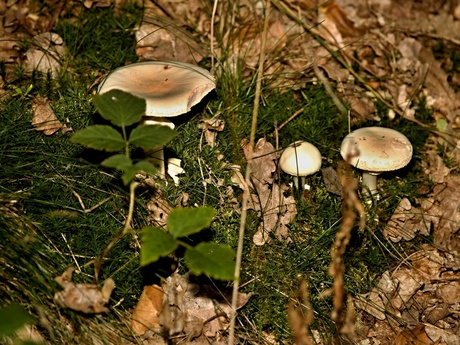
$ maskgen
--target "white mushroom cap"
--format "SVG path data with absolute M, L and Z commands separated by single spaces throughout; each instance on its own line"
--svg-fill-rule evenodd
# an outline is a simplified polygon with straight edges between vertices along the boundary
M 110 73 L 99 86 L 98 93 L 102 94 L 114 89 L 124 91 L 146 100 L 146 116 L 159 117 L 173 117 L 189 112 L 193 106 L 197 104 L 211 91 L 215 88 L 216 84 L 214 76 L 204 69 L 194 65 L 186 63 L 174 61 L 145 61 L 147 62 L 134 63 L 117 69 Z
M 354 131 L 348 134 L 344 139 L 341 146 L 341 155 L 350 164 L 364 171 L 377 174 L 386 171 L 391 171 L 399 169 L 407 165 L 412 157 L 413 149 L 411 144 L 407 137 L 396 130 L 380 127 L 366 127 Z
M 317 148 L 310 143 L 303 141 L 296 141 L 287 147 L 282 154 L 279 161 L 280 168 L 287 173 L 294 176 L 307 176 L 316 172 L 321 168 L 322 159 L 321 154 Z

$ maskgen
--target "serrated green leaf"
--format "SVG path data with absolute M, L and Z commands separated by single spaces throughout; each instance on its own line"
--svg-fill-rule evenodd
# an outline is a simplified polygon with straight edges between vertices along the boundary
M 167 219 L 167 223 L 168 231 L 176 238 L 185 236 L 193 234 L 198 232 L 210 226 L 215 213 L 213 209 L 209 207 L 200 207 L 196 208 L 175 208 L 169 215 Z
M 0 310 L 0 337 L 4 336 L 8 336 L 12 334 L 20 328 L 31 321 L 31 319 L 24 309 L 24 308 L 17 304 L 11 304 L 1 309 Z
M 133 162 L 130 158 L 123 154 L 117 154 L 108 158 L 101 162 L 101 165 L 106 167 L 111 168 L 117 169 L 123 171 L 133 166 Z
M 185 259 L 189 268 L 194 274 L 198 275 L 202 273 L 214 278 L 224 280 L 234 280 L 234 251 L 229 246 L 213 243 L 202 242 L 195 247 L 190 249 L 187 249 L 185 253 Z
M 168 127 L 159 125 L 140 125 L 133 129 L 129 137 L 129 142 L 144 149 L 150 149 L 165 145 L 175 137 L 178 133 L 174 130 Z
M 141 267 L 157 261 L 161 257 L 166 256 L 174 251 L 178 247 L 178 243 L 170 234 L 161 229 L 162 228 L 156 227 L 147 226 L 142 229 L 142 235 L 141 242 L 142 244 L 140 254 L 140 261 Z
M 101 116 L 115 125 L 121 127 L 129 126 L 140 121 L 145 112 L 146 106 L 146 101 L 129 93 L 119 90 L 111 90 L 101 95 L 95 95 L 93 98 L 93 102 Z
M 157 168 L 153 164 L 146 160 L 141 160 L 134 165 L 138 171 L 141 171 L 152 175 L 156 174 L 157 170 Z
M 121 178 L 123 182 L 126 186 L 130 184 L 131 181 L 133 181 L 137 173 L 139 173 L 139 170 L 133 165 L 131 166 L 126 168 L 122 171 L 124 172 Z
M 75 133 L 71 138 L 71 142 L 72 141 L 88 148 L 106 151 L 111 152 L 119 151 L 125 147 L 125 142 L 121 134 L 116 130 L 112 127 L 107 125 L 94 125 L 80 130 Z

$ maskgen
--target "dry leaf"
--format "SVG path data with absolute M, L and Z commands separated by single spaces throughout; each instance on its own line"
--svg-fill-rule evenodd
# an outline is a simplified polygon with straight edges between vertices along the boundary
M 429 339 L 427 334 L 426 334 L 424 325 L 419 325 L 414 328 L 409 330 L 405 330 L 400 333 L 395 339 L 395 345 L 427 345 L 431 343 L 430 339 Z
M 433 198 L 431 202 L 422 204 L 422 209 L 426 217 L 428 216 L 434 226 L 433 235 L 434 243 L 442 248 L 452 251 L 460 252 L 460 213 L 459 209 L 460 201 L 460 176 L 451 174 L 446 177 L 446 183 L 439 184 L 433 188 Z
M 34 69 L 44 73 L 50 73 L 52 77 L 56 77 L 61 68 L 62 59 L 66 52 L 62 39 L 58 34 L 47 32 L 38 35 L 33 38 L 31 42 L 31 46 L 25 54 L 26 58 L 24 64 L 27 71 L 32 72 Z
M 262 245 L 269 241 L 271 231 L 280 240 L 289 240 L 288 226 L 294 219 L 297 211 L 293 195 L 287 197 L 283 195 L 289 188 L 284 185 L 279 185 L 274 182 L 272 175 L 276 170 L 276 166 L 275 161 L 276 157 L 273 145 L 262 138 L 263 139 L 259 139 L 253 151 L 249 146 L 248 142 L 243 140 L 242 145 L 245 156 L 247 160 L 252 159 L 250 162 L 251 170 L 251 178 L 252 186 L 254 190 L 250 197 L 247 208 L 257 211 L 261 218 L 261 222 L 253 238 L 253 242 L 257 245 Z
M 167 329 L 169 334 L 177 336 L 181 335 L 186 338 L 189 343 L 193 339 L 195 343 L 199 343 L 199 338 L 205 340 L 209 338 L 217 339 L 220 332 L 226 329 L 229 323 L 231 291 L 222 292 L 209 285 L 200 285 L 196 282 L 192 282 L 189 275 L 180 275 L 175 272 L 172 276 L 168 277 L 163 285 L 163 290 L 165 294 L 163 302 L 163 310 L 160 320 L 161 325 Z M 252 294 L 239 293 L 237 307 L 239 309 L 247 303 Z
M 202 60 L 202 52 L 197 42 L 194 42 L 190 36 L 186 36 L 181 30 L 176 28 L 176 25 L 167 25 L 171 23 L 149 23 L 145 22 L 140 26 L 136 32 L 137 45 L 136 46 L 136 53 L 141 61 L 146 60 L 172 60 L 185 62 L 195 64 Z M 148 17 L 147 21 L 157 21 L 152 17 Z
M 145 286 L 137 304 L 133 311 L 132 315 L 131 324 L 135 332 L 139 334 L 144 334 L 149 329 L 158 329 L 160 325 L 159 323 L 161 310 L 162 310 L 162 304 L 164 293 L 162 289 L 157 285 L 152 285 L 150 286 Z
M 55 278 L 56 282 L 65 290 L 56 293 L 54 297 L 55 301 L 64 307 L 87 314 L 93 314 L 104 313 L 109 311 L 106 305 L 115 286 L 113 279 L 109 278 L 105 281 L 102 288 L 93 284 L 76 284 L 72 282 L 73 267 L 69 267 L 62 275 Z
M 216 117 L 214 117 L 210 119 L 206 119 L 202 120 L 202 124 L 199 125 L 199 128 L 202 128 L 205 136 L 206 142 L 212 147 L 214 147 L 216 143 L 215 142 L 217 135 L 218 132 L 222 132 L 224 129 L 225 125 L 225 121 Z
M 425 236 L 429 236 L 431 222 L 423 215 L 420 209 L 413 207 L 407 198 L 403 198 L 398 205 L 383 231 L 384 236 L 394 242 L 398 242 L 404 239 L 404 240 L 409 241 L 415 238 L 417 232 Z
M 37 96 L 32 102 L 32 106 L 34 114 L 31 122 L 37 131 L 42 131 L 46 135 L 51 135 L 55 133 L 60 130 L 64 133 L 72 130 L 58 120 L 47 99 Z
M 162 192 L 157 188 L 156 188 L 154 184 L 150 184 L 153 190 L 153 194 L 151 198 L 147 204 L 147 209 L 149 210 L 149 214 L 147 218 L 148 223 L 155 225 L 153 226 L 165 227 L 167 218 L 169 214 L 172 210 L 172 206 L 171 206 Z

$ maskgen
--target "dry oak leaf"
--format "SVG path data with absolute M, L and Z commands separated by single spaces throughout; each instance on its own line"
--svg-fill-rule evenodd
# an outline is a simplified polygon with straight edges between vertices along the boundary
M 104 313 L 109 311 L 106 305 L 115 286 L 113 279 L 109 278 L 105 281 L 102 288 L 94 284 L 76 284 L 72 282 L 73 267 L 69 267 L 62 275 L 55 278 L 56 282 L 65 290 L 56 293 L 54 297 L 55 301 L 63 307 L 67 308 L 87 314 L 93 314 Z
M 139 334 L 143 334 L 150 329 L 156 329 L 160 327 L 160 315 L 162 308 L 162 304 L 164 293 L 161 287 L 157 285 L 151 285 L 149 286 L 145 286 L 137 304 L 132 313 L 131 324 L 134 331 Z
M 39 96 L 32 100 L 33 117 L 31 123 L 37 131 L 42 131 L 46 135 L 51 135 L 55 133 L 60 130 L 64 133 L 72 130 L 72 129 L 61 123 L 57 118 L 47 99 Z
M 255 210 L 261 218 L 261 222 L 256 233 L 253 235 L 253 242 L 257 245 L 262 245 L 270 240 L 269 233 L 273 232 L 276 237 L 280 240 L 289 240 L 288 229 L 287 225 L 293 221 L 297 212 L 295 200 L 292 195 L 287 197 L 283 195 L 289 188 L 284 185 L 279 185 L 273 181 L 272 175 L 276 170 L 276 166 L 275 162 L 276 156 L 274 148 L 272 144 L 262 138 L 260 138 L 253 151 L 247 140 L 243 140 L 242 145 L 245 156 L 249 163 L 251 170 L 251 180 L 254 191 L 250 196 L 248 202 L 247 209 Z
M 161 314 L 160 321 L 161 325 L 167 329 L 170 335 L 180 335 L 187 338 L 188 343 L 200 343 L 201 339 L 209 341 L 209 338 L 217 339 L 220 332 L 226 329 L 229 324 L 229 317 L 231 310 L 230 299 L 231 301 L 231 291 L 224 292 L 216 290 L 213 286 L 207 285 L 202 285 L 197 282 L 193 281 L 191 276 L 175 273 L 167 278 L 163 285 L 163 289 L 165 293 L 163 300 L 163 310 Z M 237 309 L 244 306 L 253 294 L 238 293 Z
M 429 236 L 431 222 L 425 218 L 420 209 L 413 207 L 407 198 L 403 198 L 398 205 L 383 231 L 384 236 L 394 242 L 398 242 L 402 240 L 409 241 L 415 238 L 417 232 L 425 236 Z
M 433 190 L 433 198 L 432 203 L 427 203 L 421 205 L 425 215 L 428 215 L 434 226 L 433 235 L 434 243 L 441 248 L 449 251 L 460 252 L 460 176 L 449 174 L 446 178 L 446 183 L 436 185 Z

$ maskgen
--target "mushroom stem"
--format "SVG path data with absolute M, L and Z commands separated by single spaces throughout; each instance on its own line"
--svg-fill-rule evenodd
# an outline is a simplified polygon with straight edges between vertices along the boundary
M 368 192 L 377 199 L 378 199 L 377 183 L 377 174 L 364 171 L 363 174 L 362 178 L 362 182 L 363 186 L 362 187 L 362 191 L 363 195 L 368 195 Z

